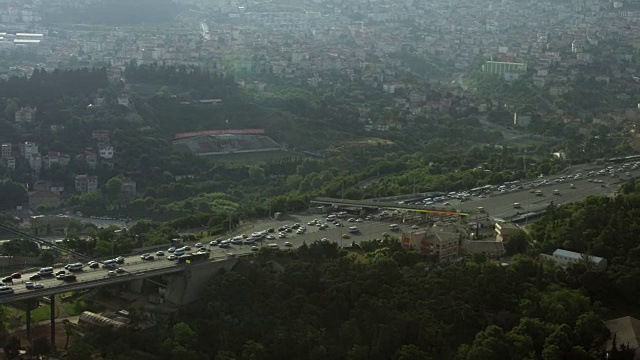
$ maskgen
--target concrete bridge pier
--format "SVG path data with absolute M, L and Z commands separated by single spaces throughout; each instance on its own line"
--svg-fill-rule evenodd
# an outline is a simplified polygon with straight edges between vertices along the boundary
M 50 319 L 51 323 L 50 324 L 51 338 L 51 342 L 52 346 L 55 346 L 55 333 L 56 335 L 55 326 L 56 321 L 55 314 L 55 298 L 56 294 L 52 294 L 50 298 Z
M 31 299 L 26 300 L 26 336 L 29 340 L 31 337 Z

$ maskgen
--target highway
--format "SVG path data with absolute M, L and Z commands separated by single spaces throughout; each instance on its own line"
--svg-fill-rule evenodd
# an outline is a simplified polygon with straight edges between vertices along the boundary
M 265 239 L 252 245 L 233 245 L 227 248 L 222 248 L 203 243 L 205 248 L 210 249 L 209 259 L 213 261 L 226 259 L 231 255 L 239 255 L 253 253 L 252 246 L 266 246 L 273 243 L 278 244 L 281 250 L 300 247 L 304 242 L 308 243 L 325 238 L 345 246 L 355 242 L 377 238 L 382 238 L 383 233 L 389 232 L 389 222 L 371 221 L 365 221 L 361 223 L 353 223 L 344 221 L 344 227 L 336 227 L 332 223 L 328 229 L 321 230 L 316 226 L 308 226 L 307 222 L 313 219 L 323 219 L 322 215 L 302 215 L 279 221 L 262 221 L 255 224 L 252 228 L 243 230 L 248 236 L 252 232 L 275 228 L 276 232 L 269 234 L 276 236 L 274 240 Z M 14 279 L 13 285 L 9 284 L 14 290 L 13 294 L 0 295 L 0 304 L 36 297 L 77 290 L 94 286 L 104 286 L 150 276 L 183 271 L 183 265 L 177 265 L 175 261 L 167 260 L 168 252 L 166 251 L 171 245 L 167 244 L 163 256 L 156 256 L 155 260 L 142 260 L 140 255 L 130 255 L 125 257 L 125 262 L 119 266 L 126 271 L 110 277 L 107 269 L 91 269 L 86 265 L 82 271 L 73 273 L 78 279 L 74 282 L 68 282 L 51 277 L 33 281 L 44 285 L 42 289 L 27 289 L 24 284 L 36 272 L 23 273 L 21 279 Z M 277 229 L 285 224 L 292 225 L 296 222 L 303 223 L 308 230 L 303 234 L 287 233 L 287 238 L 277 239 Z M 355 226 L 362 230 L 357 234 L 349 234 L 350 239 L 343 239 L 341 235 L 348 232 L 348 226 Z M 225 236 L 225 238 L 240 235 L 244 232 L 236 232 Z M 63 269 L 63 264 L 54 268 L 54 273 Z M 191 252 L 196 252 L 195 243 L 189 243 L 192 248 Z M 285 247 L 284 242 L 290 242 L 292 247 Z M 3 274 L 3 278 L 12 274 Z M 155 255 L 155 251 L 148 252 Z M 408 225 L 403 226 L 408 230 Z
M 590 195 L 612 195 L 618 188 L 620 175 L 625 181 L 640 176 L 640 169 L 628 169 L 617 173 L 614 178 L 609 175 L 587 176 L 589 170 L 585 167 L 577 167 L 563 176 L 573 176 L 563 182 L 553 182 L 558 177 L 546 178 L 550 184 L 528 188 L 528 183 L 538 183 L 545 179 L 522 183 L 523 189 L 501 193 L 493 192 L 484 198 L 474 197 L 462 203 L 457 199 L 446 200 L 450 205 L 437 204 L 457 209 L 471 211 L 475 214 L 487 214 L 493 218 L 507 218 L 516 216 L 517 212 L 524 213 L 544 210 L 552 201 L 557 204 L 579 201 Z M 271 233 L 276 239 L 266 239 L 251 245 L 233 245 L 228 248 L 221 248 L 204 243 L 205 247 L 211 250 L 209 257 L 212 261 L 225 259 L 229 256 L 253 253 L 252 246 L 264 246 L 275 243 L 283 250 L 287 249 L 285 242 L 291 243 L 291 248 L 297 248 L 305 242 L 308 243 L 325 238 L 342 246 L 382 237 L 384 233 L 390 233 L 388 221 L 366 220 L 361 223 L 343 221 L 343 228 L 330 224 L 328 229 L 322 230 L 317 226 L 307 225 L 312 219 L 324 219 L 323 214 L 293 216 L 286 219 L 260 221 L 224 236 L 226 238 L 274 228 L 275 232 Z M 0 295 L 0 303 L 6 303 L 30 297 L 41 296 L 75 290 L 92 286 L 101 286 L 131 280 L 136 278 L 182 271 L 183 267 L 165 258 L 170 254 L 166 250 L 172 245 L 166 244 L 164 256 L 158 256 L 152 261 L 141 259 L 140 255 L 130 255 L 125 257 L 125 263 L 119 266 L 126 271 L 110 277 L 106 269 L 90 269 L 87 265 L 82 272 L 76 273 L 77 282 L 67 282 L 53 278 L 47 278 L 36 281 L 43 285 L 44 289 L 28 290 L 24 284 L 34 272 L 22 274 L 22 278 L 13 282 L 14 294 Z M 278 228 L 286 224 L 291 225 L 297 222 L 305 226 L 307 230 L 304 234 L 288 233 L 286 238 L 278 238 Z M 349 234 L 350 239 L 343 239 L 342 234 L 348 233 L 348 226 L 357 226 L 361 231 L 356 234 Z M 412 224 L 400 224 L 401 231 L 409 231 Z M 541 190 L 543 195 L 539 197 L 529 191 Z M 514 209 L 513 203 L 521 203 L 521 209 Z M 572 178 L 576 173 L 582 173 L 581 179 Z M 192 253 L 198 250 L 191 242 Z M 591 182 L 587 179 L 595 179 L 603 183 Z M 552 194 L 557 188 L 559 195 Z M 53 271 L 63 270 L 61 266 Z M 477 209 L 482 206 L 482 213 Z M 156 251 L 148 251 L 154 255 Z
M 640 176 L 640 169 L 633 170 L 629 169 L 612 177 L 608 175 L 598 175 L 591 177 L 586 176 L 588 172 L 581 171 L 579 168 L 565 175 L 574 176 L 578 173 L 582 173 L 581 179 L 569 179 L 559 183 L 552 182 L 560 176 L 544 178 L 550 181 L 550 184 L 533 187 L 528 187 L 524 184 L 540 183 L 543 179 L 523 183 L 524 188 L 516 191 L 508 191 L 503 193 L 493 192 L 485 198 L 473 197 L 469 200 L 461 203 L 460 200 L 448 200 L 452 208 L 464 209 L 473 213 L 479 213 L 478 207 L 484 208 L 482 212 L 493 218 L 507 218 L 516 216 L 518 212 L 522 214 L 544 210 L 553 201 L 556 205 L 579 201 L 591 195 L 611 196 L 617 191 L 621 183 Z M 530 191 L 540 190 L 543 196 L 538 196 Z M 519 203 L 522 207 L 518 209 L 513 207 L 513 203 Z M 602 183 L 589 182 L 589 179 L 602 181 Z M 555 189 L 559 190 L 559 195 L 554 195 Z M 628 171 L 630 176 L 624 175 Z M 623 182 L 618 178 L 623 177 Z M 573 189 L 570 184 L 575 185 Z

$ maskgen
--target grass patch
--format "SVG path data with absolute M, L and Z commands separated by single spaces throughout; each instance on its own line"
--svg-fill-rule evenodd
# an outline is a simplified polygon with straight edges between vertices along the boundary
M 81 314 L 82 312 L 87 311 L 91 311 L 92 307 L 85 300 L 80 298 L 63 304 L 63 306 L 69 317 L 70 316 L 77 316 Z
M 273 161 L 277 161 L 289 157 L 305 156 L 306 155 L 295 152 L 283 151 L 271 151 L 267 152 L 239 153 L 209 156 L 208 158 L 216 162 L 227 163 L 253 163 Z
M 48 304 L 40 304 L 39 307 L 31 310 L 31 323 L 33 324 L 41 321 L 45 321 L 50 319 L 50 312 L 51 306 Z M 14 317 L 19 319 L 21 325 L 26 324 L 26 311 L 21 309 L 13 308 L 14 313 Z M 56 307 L 55 312 L 56 319 L 60 313 Z

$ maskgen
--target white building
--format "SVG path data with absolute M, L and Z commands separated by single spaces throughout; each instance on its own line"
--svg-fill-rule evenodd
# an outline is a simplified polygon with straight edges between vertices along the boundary
M 105 146 L 107 147 L 100 148 L 99 151 L 99 156 L 104 159 L 112 159 L 114 155 L 114 148 L 111 146 Z
M 552 260 L 558 265 L 564 267 L 570 265 L 568 264 L 576 263 L 587 260 L 589 262 L 594 265 L 597 270 L 602 271 L 606 270 L 607 266 L 607 260 L 603 258 L 561 249 L 556 249 L 551 256 L 545 255 L 544 257 Z

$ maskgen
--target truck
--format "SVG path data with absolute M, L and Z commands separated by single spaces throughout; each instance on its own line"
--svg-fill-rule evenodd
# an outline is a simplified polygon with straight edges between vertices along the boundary
M 203 252 L 199 252 L 195 253 L 191 253 L 183 255 L 178 257 L 176 261 L 177 264 L 184 264 L 188 261 L 189 263 L 196 262 L 204 261 L 209 259 L 209 253 Z

